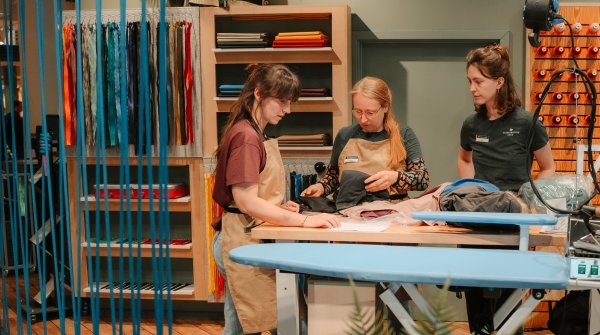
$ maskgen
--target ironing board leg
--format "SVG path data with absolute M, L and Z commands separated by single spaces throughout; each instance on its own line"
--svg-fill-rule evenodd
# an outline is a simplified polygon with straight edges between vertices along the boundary
M 278 316 L 278 332 L 281 334 L 289 334 L 296 335 L 300 334 L 299 305 L 298 285 L 297 284 L 297 275 L 293 273 L 282 273 L 277 269 L 276 276 L 277 304 Z
M 379 296 L 384 303 L 392 312 L 398 319 L 404 328 L 405 332 L 409 335 L 419 335 L 415 328 L 415 323 L 414 321 L 408 312 L 400 302 L 395 295 L 395 290 L 382 283 L 381 284 L 385 290 Z
M 402 286 L 406 292 L 411 298 L 413 302 L 422 313 L 430 320 L 434 320 L 430 310 L 429 305 L 422 295 L 418 290 L 415 284 L 402 284 Z
M 509 297 L 496 312 L 494 316 L 493 324 L 496 326 L 501 325 L 504 320 L 506 320 L 510 313 L 515 307 L 518 303 L 522 301 L 523 298 L 527 291 L 526 289 L 515 289 Z
M 533 290 L 532 293 L 507 320 L 501 327 L 497 329 L 497 335 L 511 335 L 515 333 L 523 324 L 531 313 L 540 302 L 544 295 L 544 292 L 541 290 Z

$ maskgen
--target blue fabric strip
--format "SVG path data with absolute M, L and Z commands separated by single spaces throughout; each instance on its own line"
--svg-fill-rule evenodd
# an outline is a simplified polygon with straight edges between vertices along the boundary
M 529 225 L 554 225 L 557 223 L 557 219 L 556 215 L 544 214 L 504 213 L 478 212 L 463 212 L 441 211 L 439 212 L 413 212 L 411 216 L 415 219 L 422 220 L 441 221 L 471 223 L 496 224 Z

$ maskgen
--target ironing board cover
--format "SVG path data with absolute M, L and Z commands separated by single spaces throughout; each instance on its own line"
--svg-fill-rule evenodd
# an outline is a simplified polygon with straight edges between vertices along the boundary
M 563 289 L 567 287 L 569 277 L 567 260 L 562 256 L 550 253 L 513 250 L 450 248 L 349 244 L 300 243 L 269 243 L 238 247 L 230 253 L 231 259 L 238 263 L 293 272 L 341 278 L 350 278 L 361 281 L 436 284 L 441 285 L 450 277 L 451 285 L 462 286 L 549 289 Z

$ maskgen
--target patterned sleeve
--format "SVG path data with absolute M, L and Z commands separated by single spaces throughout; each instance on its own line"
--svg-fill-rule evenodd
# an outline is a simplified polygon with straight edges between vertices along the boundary
M 399 177 L 397 183 L 391 186 L 394 190 L 399 191 L 405 190 L 412 191 L 421 191 L 427 189 L 429 182 L 429 175 L 424 162 L 423 158 L 420 158 L 407 163 L 407 168 L 405 172 L 399 172 Z
M 318 181 L 324 186 L 324 192 L 323 196 L 326 196 L 334 192 L 339 186 L 339 167 L 333 167 L 329 165 L 326 171 L 326 174 Z

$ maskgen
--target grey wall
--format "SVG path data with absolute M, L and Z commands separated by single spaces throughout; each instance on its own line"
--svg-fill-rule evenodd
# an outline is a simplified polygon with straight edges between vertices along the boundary
M 519 1 L 459 0 L 455 1 L 433 0 L 426 1 L 412 0 L 380 0 L 376 1 L 346 1 L 352 10 L 353 64 L 353 82 L 366 75 L 382 77 L 390 86 L 394 95 L 393 111 L 400 123 L 411 127 L 419 138 L 425 161 L 430 174 L 432 186 L 440 183 L 457 179 L 456 158 L 459 146 L 459 133 L 462 122 L 473 110 L 472 100 L 465 80 L 465 55 L 470 49 L 496 41 L 500 41 L 511 49 L 513 56 L 513 70 L 516 76 L 518 86 L 522 88 L 523 78 L 524 33 L 521 13 L 523 4 Z M 324 3 L 329 1 L 288 1 L 288 4 Z
M 390 86 L 394 95 L 394 113 L 400 122 L 411 127 L 417 134 L 431 178 L 431 185 L 457 179 L 456 156 L 458 151 L 460 128 L 465 117 L 473 112 L 472 99 L 467 86 L 465 71 L 465 56 L 470 49 L 497 41 L 510 48 L 512 55 L 512 70 L 518 87 L 524 95 L 524 81 L 526 40 L 522 17 L 523 1 L 459 0 L 377 0 L 373 1 L 349 0 L 344 2 L 323 0 L 291 0 L 287 1 L 271 1 L 272 4 L 284 4 L 295 5 L 347 3 L 352 11 L 353 82 L 366 75 L 382 77 Z

